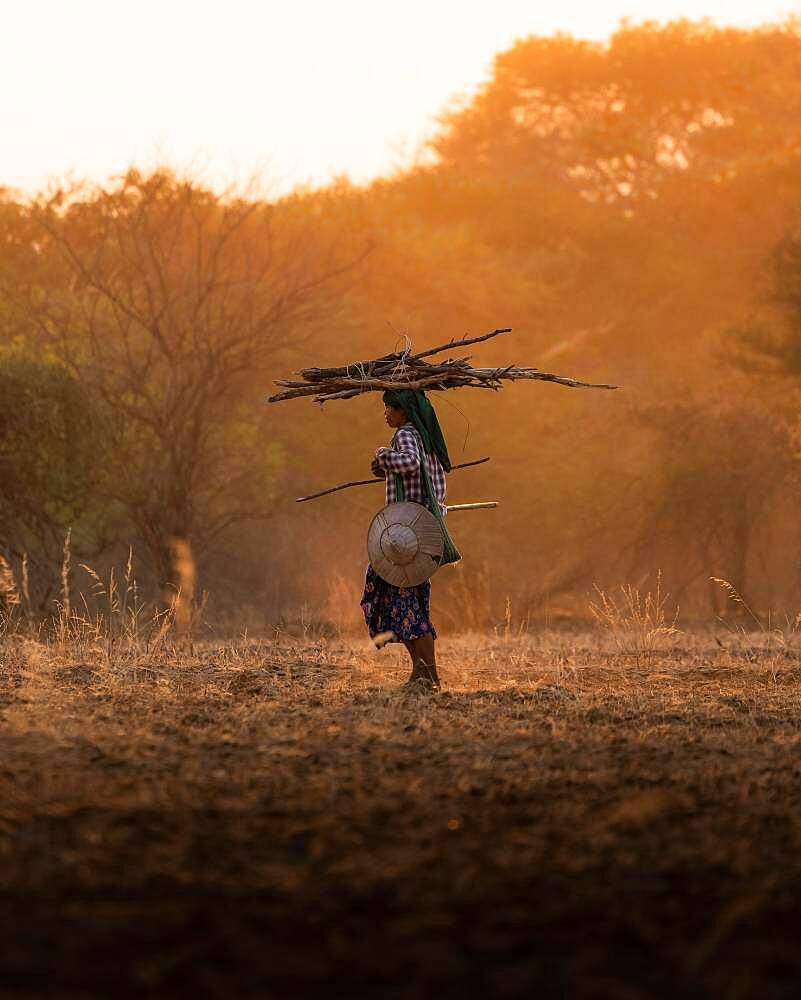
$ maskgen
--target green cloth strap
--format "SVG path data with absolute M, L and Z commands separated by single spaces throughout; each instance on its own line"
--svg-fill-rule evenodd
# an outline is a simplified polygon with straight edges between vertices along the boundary
M 438 563 L 440 567 L 446 565 L 456 563 L 461 560 L 461 555 L 449 533 L 439 504 L 434 493 L 433 487 L 424 457 L 421 456 L 420 469 L 423 483 L 424 505 L 436 518 L 443 536 L 443 553 Z M 402 476 L 394 472 L 396 502 L 405 500 L 405 490 Z
M 383 403 L 398 407 L 405 411 L 409 420 L 415 427 L 421 437 L 425 453 L 435 454 L 446 472 L 451 471 L 451 463 L 443 433 L 434 408 L 422 390 L 397 389 L 384 391 Z

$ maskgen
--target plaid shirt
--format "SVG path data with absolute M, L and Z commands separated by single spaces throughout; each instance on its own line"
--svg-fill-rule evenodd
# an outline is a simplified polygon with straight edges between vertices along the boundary
M 403 478 L 405 500 L 423 503 L 423 483 L 420 468 L 421 459 L 425 460 L 435 496 L 444 515 L 446 513 L 445 498 L 446 491 L 445 472 L 436 455 L 425 454 L 419 434 L 411 423 L 407 423 L 396 431 L 392 441 L 392 446 L 379 448 L 375 455 L 378 464 L 386 473 L 386 504 L 396 502 L 396 494 L 394 474 L 398 472 Z

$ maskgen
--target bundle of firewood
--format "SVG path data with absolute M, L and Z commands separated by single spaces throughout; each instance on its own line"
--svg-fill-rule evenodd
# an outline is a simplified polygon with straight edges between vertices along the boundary
M 393 353 L 380 358 L 333 368 L 308 368 L 300 372 L 302 380 L 276 380 L 275 384 L 284 390 L 267 398 L 271 402 L 313 395 L 316 402 L 351 398 L 367 392 L 402 389 L 441 390 L 468 387 L 499 390 L 505 381 L 538 380 L 553 382 L 570 387 L 614 389 L 613 385 L 589 383 L 527 367 L 508 366 L 493 368 L 473 368 L 470 356 L 450 357 L 436 364 L 423 360 L 437 354 L 485 341 L 503 333 L 512 332 L 504 327 L 478 337 L 450 341 L 444 345 L 414 354 L 408 350 Z

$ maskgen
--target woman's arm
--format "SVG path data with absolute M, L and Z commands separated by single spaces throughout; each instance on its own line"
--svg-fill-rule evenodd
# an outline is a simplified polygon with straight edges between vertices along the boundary
M 406 428 L 400 428 L 397 432 L 394 439 L 394 447 L 390 448 L 383 447 L 378 449 L 375 454 L 375 459 L 378 466 L 386 472 L 408 475 L 419 470 L 421 459 L 416 432 Z

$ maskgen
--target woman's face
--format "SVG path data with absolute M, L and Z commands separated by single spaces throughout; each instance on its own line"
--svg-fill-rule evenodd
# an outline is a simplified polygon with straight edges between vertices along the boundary
M 391 404 L 385 404 L 385 418 L 388 425 L 392 428 L 396 429 L 407 423 L 407 413 L 401 408 Z

